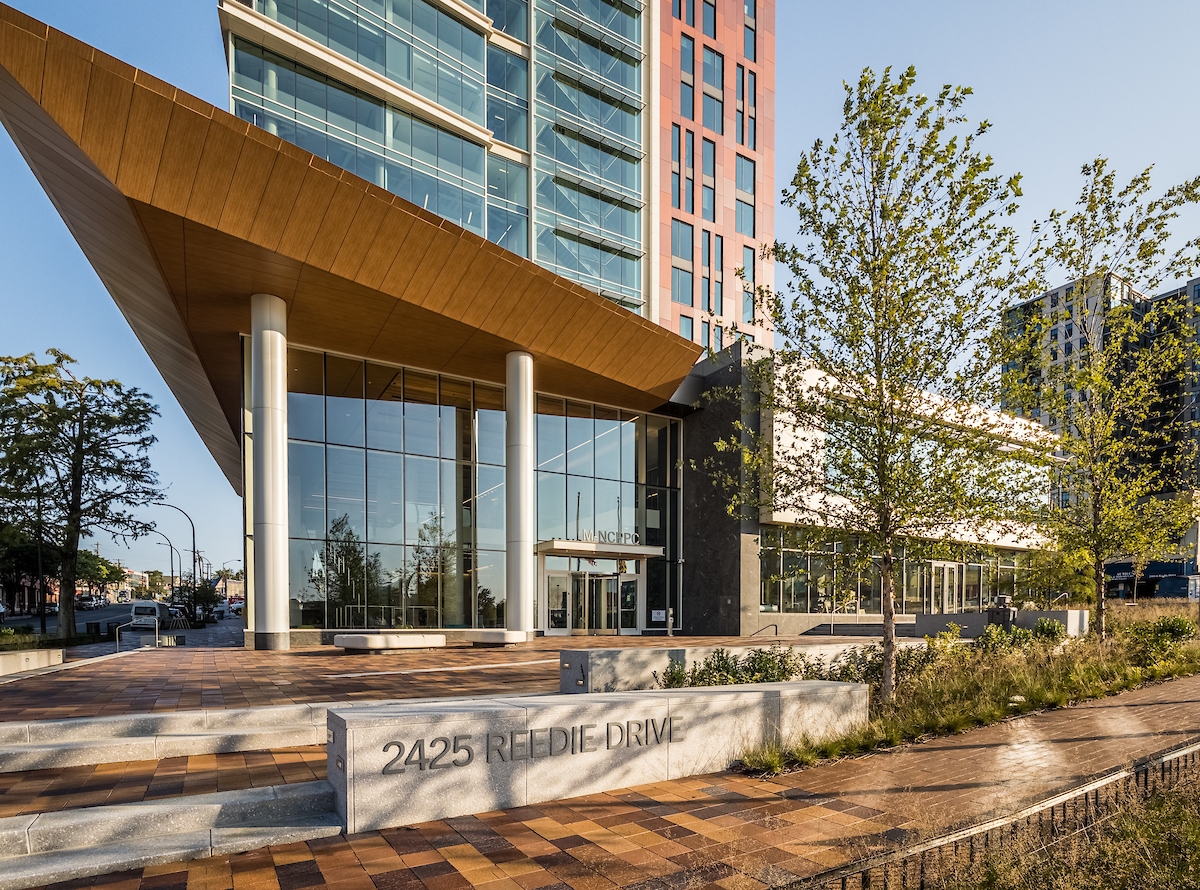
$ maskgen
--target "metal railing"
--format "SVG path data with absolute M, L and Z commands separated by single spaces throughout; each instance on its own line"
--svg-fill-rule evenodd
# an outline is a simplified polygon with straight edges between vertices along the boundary
M 115 630 L 116 652 L 120 652 L 121 629 L 125 628 L 144 625 L 144 621 L 131 621 L 125 624 L 117 626 Z M 154 623 L 154 634 L 155 648 L 159 647 L 159 622 L 157 617 L 151 619 Z
M 1134 794 L 1143 796 L 1173 787 L 1186 777 L 1200 775 L 1200 742 L 1193 742 L 1107 773 L 1091 781 L 1038 802 L 1015 813 L 908 846 L 900 850 L 872 857 L 793 883 L 788 890 L 879 890 L 925 890 L 942 875 L 964 866 L 970 867 L 990 853 L 997 852 L 1020 838 L 1022 853 L 1037 854 L 1094 828 L 1113 817 Z M 1031 835 L 1039 840 L 1031 846 L 1029 840 Z

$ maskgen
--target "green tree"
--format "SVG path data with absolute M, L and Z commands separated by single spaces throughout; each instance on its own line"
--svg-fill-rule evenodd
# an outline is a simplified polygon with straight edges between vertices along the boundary
M 49 350 L 47 363 L 38 362 L 33 354 L 0 358 L 0 492 L 28 516 L 33 493 L 38 490 L 61 556 L 59 633 L 66 638 L 75 633 L 73 593 L 78 577 L 80 539 L 102 531 L 121 539 L 141 536 L 153 527 L 135 517 L 130 510 L 161 498 L 156 475 L 149 466 L 148 450 L 156 440 L 149 430 L 157 409 L 140 390 L 123 386 L 119 381 L 76 376 L 72 369 L 75 360 L 57 350 Z
M 1080 551 L 1064 551 L 1052 548 L 1030 550 L 1023 559 L 1030 593 L 1042 601 L 1046 608 L 1051 608 L 1060 597 L 1067 602 L 1088 601 L 1095 593 L 1092 585 L 1090 561 L 1087 553 Z M 1066 607 L 1064 602 L 1059 608 Z
M 1039 411 L 1050 427 L 1061 434 L 1054 497 L 1043 518 L 1048 534 L 1062 550 L 1087 553 L 1097 602 L 1097 632 L 1106 635 L 1105 563 L 1121 553 L 1134 557 L 1155 552 L 1178 538 L 1195 519 L 1193 499 L 1196 446 L 1183 424 L 1181 385 L 1197 359 L 1192 303 L 1185 298 L 1142 299 L 1195 267 L 1200 237 L 1170 250 L 1170 227 L 1182 207 L 1200 201 L 1200 177 L 1151 198 L 1149 168 L 1119 188 L 1106 160 L 1101 158 L 1082 166 L 1084 185 L 1072 211 L 1054 210 L 1041 228 L 1045 239 L 1039 249 L 1039 264 L 1059 281 L 1068 281 L 1058 306 L 1043 304 L 1018 320 L 1009 315 L 1017 355 L 1005 377 L 1009 398 L 1030 412 Z M 1079 347 L 1060 358 L 1052 332 L 1070 329 L 1078 331 Z
M 864 70 L 856 86 L 845 85 L 844 120 L 830 143 L 818 141 L 803 156 L 782 202 L 799 216 L 799 243 L 777 243 L 766 252 L 791 272 L 786 291 L 758 290 L 757 298 L 773 322 L 780 347 L 763 353 L 755 409 L 770 422 L 750 437 L 744 422 L 717 449 L 738 453 L 751 478 L 733 494 L 733 508 L 768 509 L 857 538 L 880 572 L 884 626 L 883 698 L 890 701 L 895 687 L 895 560 L 898 543 L 910 539 L 963 540 L 1014 522 L 1043 482 L 1032 472 L 1014 471 L 1014 440 L 1032 435 L 1014 420 L 976 407 L 995 403 L 994 349 L 1002 296 L 1026 283 L 1017 238 L 1005 220 L 1016 212 L 1020 178 L 994 175 L 992 160 L 975 149 L 989 124 L 971 125 L 961 110 L 971 90 L 945 86 L 933 97 L 917 93 L 914 68 L 898 76 Z
M 148 589 L 154 599 L 159 599 L 166 594 L 166 589 L 165 576 L 160 570 L 152 570 L 147 573 L 148 579 Z
M 89 592 L 107 593 L 111 585 L 120 583 L 124 578 L 124 572 L 121 567 L 105 558 L 82 548 L 78 553 L 76 570 L 77 574 L 77 580 L 87 585 Z

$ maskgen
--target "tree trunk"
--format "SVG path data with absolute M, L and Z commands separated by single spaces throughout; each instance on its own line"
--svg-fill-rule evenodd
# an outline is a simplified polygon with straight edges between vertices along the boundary
M 81 535 L 84 461 L 82 435 L 83 420 L 78 420 L 77 435 L 72 440 L 74 447 L 71 464 L 71 475 L 64 533 L 64 545 L 60 578 L 59 638 L 65 639 L 76 635 L 74 599 L 78 565 L 78 548 Z
M 1097 632 L 1100 639 L 1104 640 L 1106 636 L 1105 588 L 1104 562 L 1100 559 L 1096 559 L 1094 563 L 1094 575 L 1097 603 L 1096 607 L 1097 621 Z
M 881 688 L 882 701 L 890 703 L 894 698 L 895 689 L 896 649 L 894 589 L 894 565 L 890 547 L 884 547 L 881 560 L 881 594 L 883 618 L 883 662 Z
M 79 539 L 78 523 L 68 522 L 65 532 L 60 574 L 59 593 L 58 635 L 62 640 L 76 636 L 75 606 L 74 597 L 77 576 L 77 551 Z

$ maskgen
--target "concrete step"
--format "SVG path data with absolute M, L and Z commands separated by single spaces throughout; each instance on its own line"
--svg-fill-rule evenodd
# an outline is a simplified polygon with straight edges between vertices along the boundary
M 22 890 L 75 879 L 107 874 L 155 865 L 250 851 L 277 844 L 284 844 L 338 835 L 342 830 L 337 813 L 329 812 L 297 820 L 288 825 L 265 827 L 229 827 L 148 838 L 133 842 L 30 855 L 0 861 L 0 890 Z
M 203 754 L 271 749 L 324 743 L 327 711 L 339 703 L 317 703 L 238 709 L 213 709 L 19 723 L 0 723 L 0 773 Z
M 172 757 L 214 753 L 263 750 L 325 743 L 326 734 L 324 725 L 304 723 L 243 729 L 212 729 L 186 733 L 169 733 L 156 735 L 50 741 L 0 745 L 0 773 L 118 762 L 156 760 Z
M 211 709 L 30 722 L 0 722 L 0 773 L 118 762 L 156 760 L 171 757 L 325 744 L 327 713 L 331 708 L 370 707 L 388 703 L 384 699 L 352 702 L 324 702 L 237 709 Z M 487 696 L 405 699 L 409 704 L 470 700 Z
M 246 851 L 270 845 L 339 834 L 343 828 L 335 812 L 333 790 L 327 782 L 321 781 L 117 805 L 103 806 L 0 819 L 0 890 L 12 890 L 161 863 Z
M 236 709 L 208 709 L 26 722 L 0 722 L 0 745 L 45 742 L 156 736 L 162 734 L 186 734 L 212 729 L 244 729 L 252 727 L 324 723 L 329 707 L 344 707 L 343 703 L 306 703 L 302 704 Z

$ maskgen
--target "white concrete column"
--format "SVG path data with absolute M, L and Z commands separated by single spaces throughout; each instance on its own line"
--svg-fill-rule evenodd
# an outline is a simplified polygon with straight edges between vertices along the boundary
M 536 620 L 533 608 L 536 580 L 536 555 L 535 414 L 532 355 L 524 352 L 511 352 L 506 357 L 506 622 L 508 630 L 523 631 L 532 635 Z
M 287 431 L 287 363 L 286 304 L 281 298 L 268 294 L 254 294 L 251 299 L 251 396 L 253 451 L 254 639 L 256 649 L 289 649 L 288 504 Z

